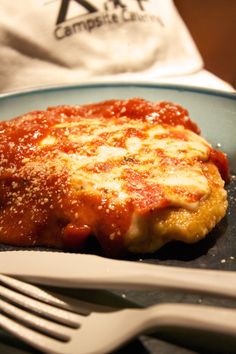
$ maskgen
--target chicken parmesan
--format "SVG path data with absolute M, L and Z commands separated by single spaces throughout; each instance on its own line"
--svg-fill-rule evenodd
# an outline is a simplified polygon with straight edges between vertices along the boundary
M 21 246 L 45 246 L 68 250 L 83 250 L 89 237 L 95 237 L 107 256 L 119 256 L 126 252 L 140 253 L 153 252 L 172 240 L 179 240 L 189 243 L 193 243 L 205 237 L 226 214 L 227 198 L 223 183 L 229 179 L 227 158 L 225 154 L 213 148 L 200 134 L 199 128 L 189 117 L 187 110 L 176 104 L 165 102 L 152 103 L 138 98 L 126 100 L 113 100 L 80 106 L 63 106 L 51 107 L 44 111 L 34 111 L 11 120 L 0 123 L 0 243 Z

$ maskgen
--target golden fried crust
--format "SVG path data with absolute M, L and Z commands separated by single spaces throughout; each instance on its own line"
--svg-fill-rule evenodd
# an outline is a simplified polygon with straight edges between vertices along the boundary
M 224 188 L 224 183 L 215 165 L 211 163 L 206 163 L 204 167 L 204 171 L 208 181 L 210 189 L 210 192 L 208 196 L 200 201 L 199 206 L 196 210 L 190 210 L 183 208 L 169 208 L 161 209 L 154 213 L 149 215 L 146 220 L 139 221 L 140 223 L 139 228 L 143 229 L 141 233 L 139 233 L 138 237 L 133 237 L 128 234 L 126 238 L 126 246 L 130 252 L 138 253 L 149 252 L 153 252 L 157 250 L 165 244 L 172 240 L 179 240 L 188 243 L 194 243 L 205 237 L 225 215 L 226 213 L 228 203 L 227 200 L 227 194 Z

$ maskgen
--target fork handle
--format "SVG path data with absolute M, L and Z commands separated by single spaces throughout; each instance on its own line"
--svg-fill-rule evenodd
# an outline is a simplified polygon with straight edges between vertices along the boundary
M 167 303 L 163 304 L 155 305 L 145 309 L 144 310 L 146 316 L 146 320 L 141 329 L 141 331 L 146 329 L 153 330 L 156 328 L 165 328 L 169 327 L 199 330 L 216 334 L 234 337 L 236 342 L 236 309 L 229 309 L 221 307 L 213 307 L 201 305 L 181 304 L 171 304 Z

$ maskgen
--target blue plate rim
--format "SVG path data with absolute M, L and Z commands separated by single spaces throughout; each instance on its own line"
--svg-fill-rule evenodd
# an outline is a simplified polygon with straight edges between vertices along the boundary
M 67 90 L 79 90 L 83 89 L 106 88 L 119 88 L 119 87 L 123 88 L 134 87 L 138 88 L 157 89 L 170 90 L 182 92 L 198 93 L 213 96 L 231 99 L 236 101 L 236 92 L 223 91 L 214 89 L 199 87 L 185 85 L 167 84 L 163 84 L 148 82 L 132 82 L 134 81 L 124 82 L 117 81 L 113 82 L 101 82 L 85 83 L 69 85 L 59 85 L 34 88 L 18 91 L 11 92 L 0 94 L 0 100 L 7 98 L 12 98 L 34 94 L 41 93 L 45 93 L 53 91 L 56 92 Z

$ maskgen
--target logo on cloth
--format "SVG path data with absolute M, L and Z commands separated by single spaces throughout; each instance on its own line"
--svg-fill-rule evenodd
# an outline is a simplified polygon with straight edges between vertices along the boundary
M 84 8 L 87 12 L 88 13 L 94 13 L 98 11 L 98 10 L 94 5 L 89 2 L 85 0 L 62 0 L 56 24 L 59 24 L 67 20 L 67 14 L 69 7 L 69 6 L 72 2 L 76 2 L 76 3 Z
M 91 32 L 103 26 L 107 26 L 117 24 L 133 22 L 156 22 L 163 26 L 161 19 L 157 16 L 146 12 L 146 4 L 148 4 L 149 0 L 137 0 L 129 1 L 129 5 L 127 5 L 126 0 L 106 0 L 99 6 L 97 5 L 97 1 L 79 0 L 61 0 L 59 11 L 56 21 L 56 25 L 54 33 L 56 39 L 60 40 L 70 36 L 84 31 Z

